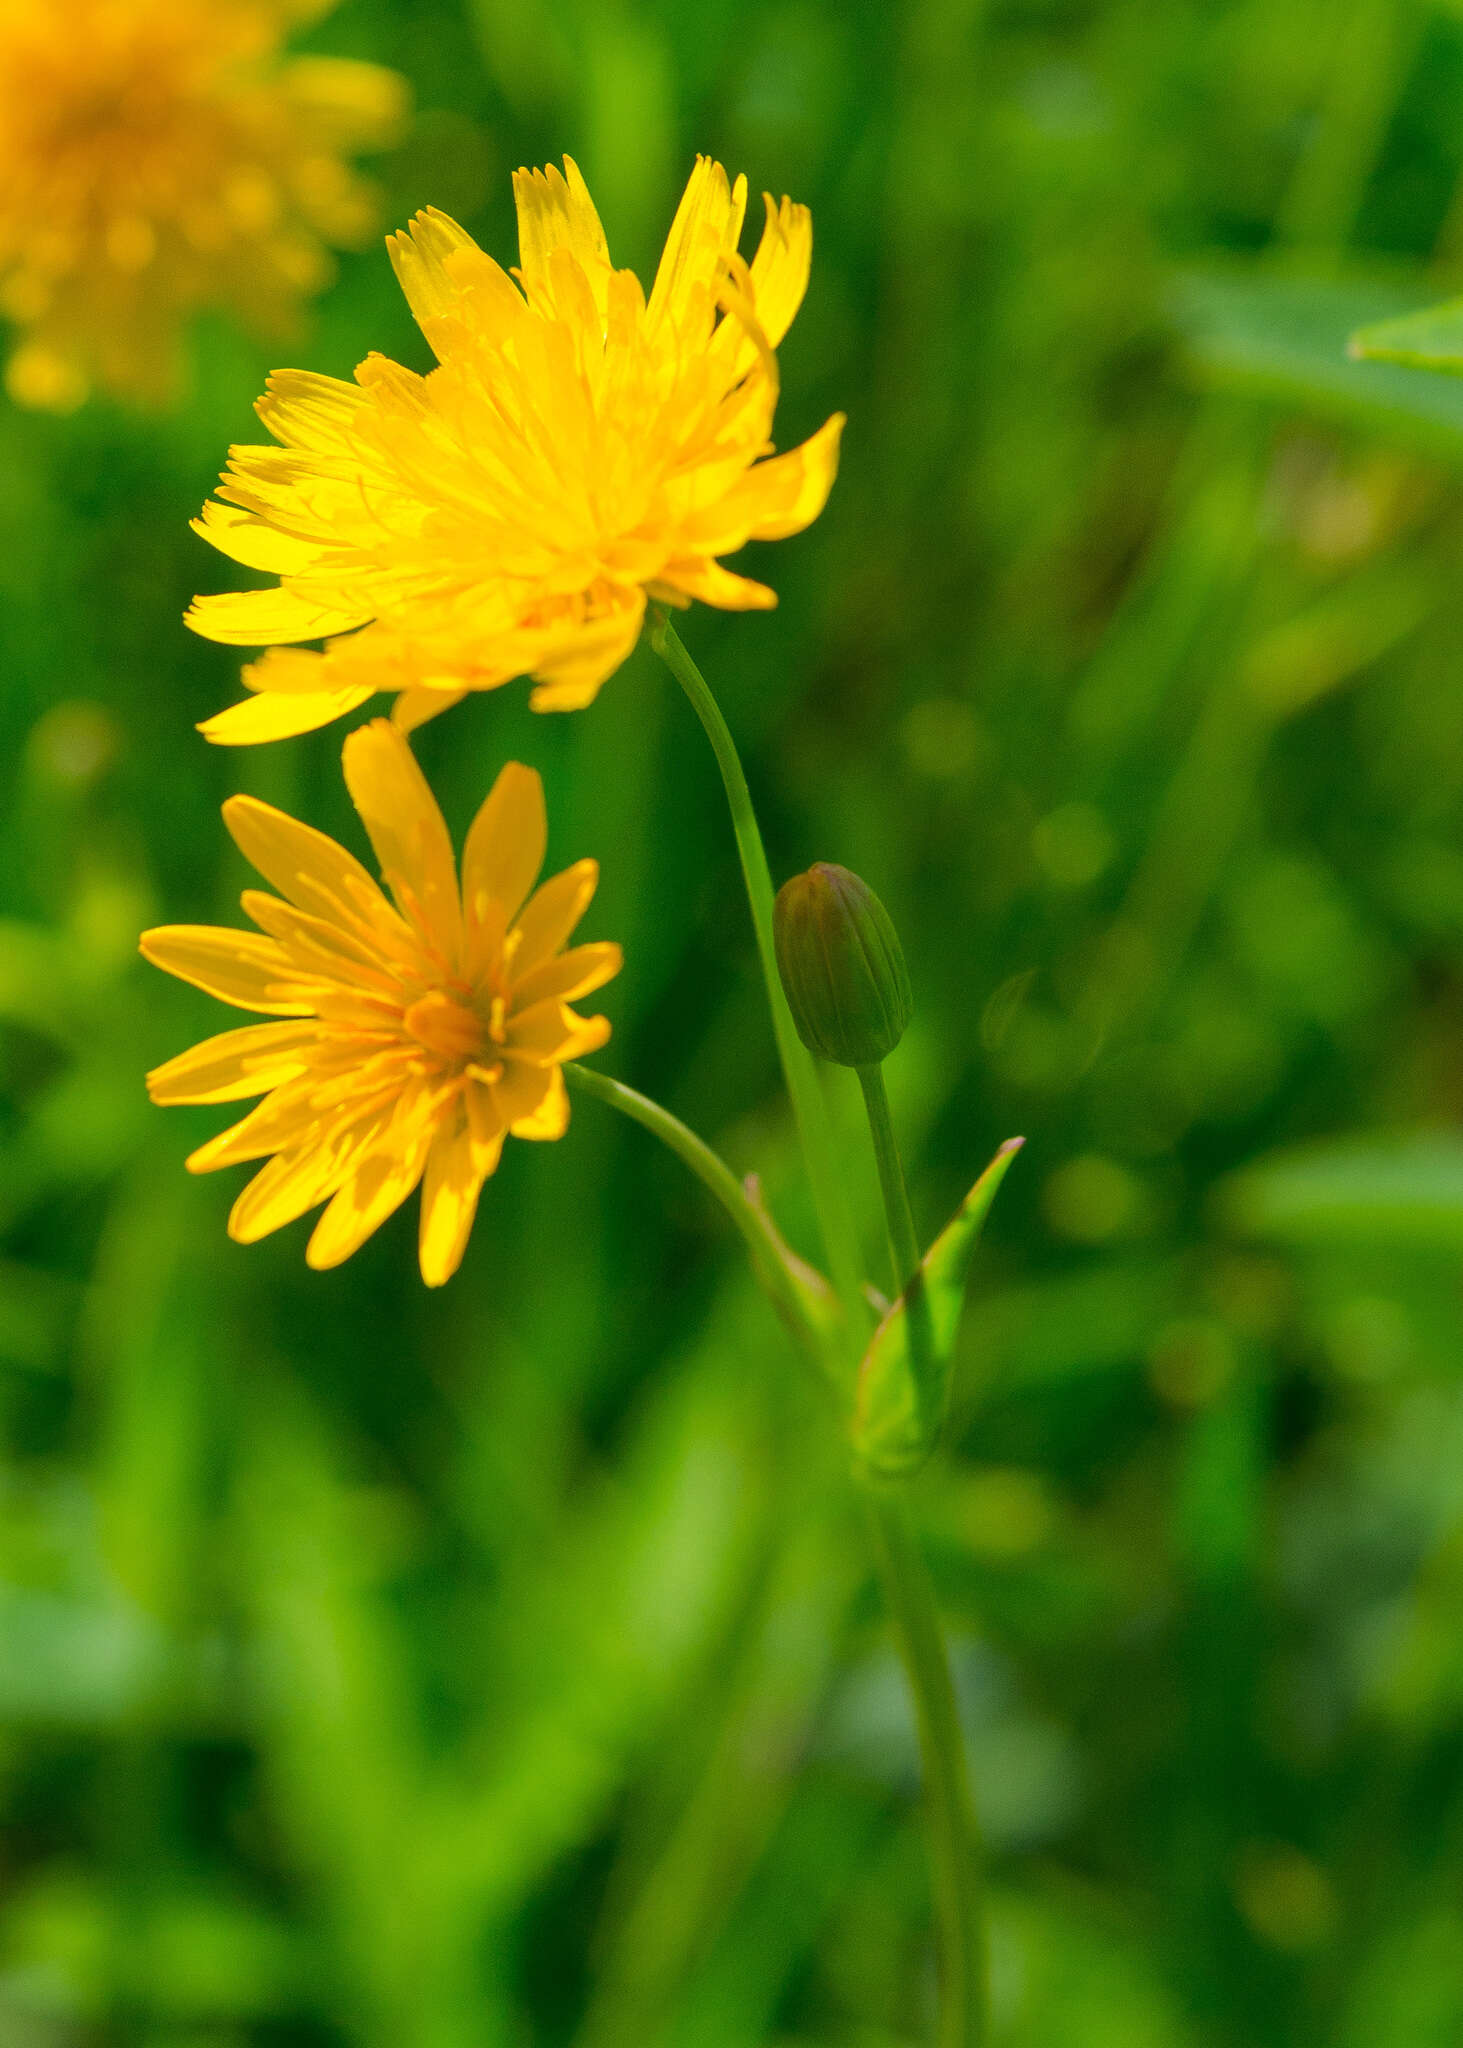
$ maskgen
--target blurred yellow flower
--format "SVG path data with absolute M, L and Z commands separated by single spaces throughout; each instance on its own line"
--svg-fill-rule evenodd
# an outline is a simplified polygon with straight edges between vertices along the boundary
M 767 460 L 779 382 L 774 352 L 801 304 L 811 261 L 808 209 L 768 197 L 766 226 L 750 266 L 737 253 L 747 185 L 699 158 L 671 229 L 648 303 L 634 274 L 612 268 L 601 224 L 576 165 L 565 169 L 515 174 L 521 264 L 512 278 L 446 215 L 430 210 L 388 241 L 398 278 L 439 364 L 425 378 L 373 354 L 349 383 L 294 370 L 276 373 L 257 411 L 282 447 L 240 446 L 196 530 L 235 561 L 282 577 L 278 588 L 197 598 L 187 620 L 203 636 L 243 646 L 333 638 L 322 653 L 276 646 L 243 673 L 252 696 L 201 726 L 211 740 L 239 745 L 310 730 L 356 707 L 377 691 L 397 692 L 396 721 L 408 730 L 476 690 L 532 675 L 536 710 L 583 707 L 635 646 L 648 598 L 683 607 L 695 598 L 730 609 L 771 607 L 775 593 L 718 565 L 718 556 L 805 528 L 822 509 L 835 475 L 841 415 L 792 452 Z
M 94 385 L 142 402 L 167 401 L 177 385 L 182 321 L 201 305 L 224 305 L 266 335 L 292 333 L 299 301 L 329 280 L 325 245 L 354 246 L 371 232 L 374 210 L 370 192 L 348 169 L 342 153 L 387 143 L 405 111 L 404 87 L 395 74 L 370 64 L 312 56 L 281 61 L 278 46 L 292 25 L 329 11 L 336 0 L 4 0 L 0 7 L 0 311 L 21 330 L 5 374 L 10 394 L 20 404 L 70 411 Z
M 246 857 L 287 899 L 250 889 L 241 900 L 262 934 L 200 926 L 167 926 L 144 933 L 140 949 L 151 962 L 233 1005 L 283 1020 L 225 1032 L 170 1061 L 147 1076 L 152 1100 L 166 1104 L 227 1102 L 268 1094 L 243 1120 L 190 1155 L 192 1172 L 268 1158 L 232 1207 L 229 1234 L 251 1243 L 326 1201 L 305 1255 L 316 1269 L 341 1263 L 423 1182 L 419 1250 L 423 1280 L 440 1286 L 459 1266 L 484 1180 L 495 1171 L 506 1135 L 549 1140 L 564 1134 L 570 1112 L 560 1064 L 604 1045 L 611 1031 L 604 1016 L 581 1017 L 568 1004 L 609 981 L 621 967 L 620 947 L 604 942 L 562 949 L 596 889 L 597 863 L 584 859 L 534 890 L 545 849 L 546 821 L 539 775 L 515 762 L 505 766 L 470 829 L 463 852 L 461 887 L 446 824 L 405 738 L 384 719 L 351 733 L 344 746 L 344 777 L 375 850 L 393 905 L 356 859 L 328 837 L 257 800 L 239 795 L 224 805 L 225 823 Z

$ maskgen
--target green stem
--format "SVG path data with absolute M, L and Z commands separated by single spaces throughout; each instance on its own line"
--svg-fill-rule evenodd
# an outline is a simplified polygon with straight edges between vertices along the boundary
M 864 1097 L 884 1204 L 892 1269 L 894 1298 L 901 1294 L 919 1266 L 920 1256 L 902 1163 L 894 1133 L 890 1108 L 881 1064 L 873 1064 L 856 1070 Z
M 987 1970 L 984 1925 L 984 1870 L 965 1760 L 965 1748 L 933 1584 L 901 1500 L 871 1492 L 868 1501 L 876 1557 L 902 1660 L 915 1703 L 922 1760 L 933 1900 L 940 1962 L 941 1992 L 938 2048 L 983 2048 L 987 2040 Z
M 752 1198 L 724 1161 L 690 1128 L 650 1098 L 605 1075 L 576 1063 L 566 1063 L 562 1071 L 570 1087 L 620 1111 L 664 1142 L 702 1182 L 721 1205 L 748 1245 L 757 1277 L 795 1334 L 825 1366 L 828 1361 L 830 1314 L 833 1306 L 823 1280 L 788 1250 L 766 1210 Z
M 797 1035 L 777 971 L 773 935 L 774 893 L 762 838 L 735 743 L 710 688 L 663 611 L 654 610 L 649 631 L 650 644 L 684 690 L 707 733 L 726 789 L 783 1071 L 793 1107 L 830 1274 L 852 1331 L 861 1337 L 868 1325 L 856 1238 L 813 1060 Z
M 909 1360 L 919 1398 L 922 1426 L 933 1435 L 940 1425 L 943 1393 L 937 1378 L 934 1339 L 928 1298 L 923 1286 L 913 1284 L 920 1272 L 921 1260 L 901 1157 L 895 1136 L 882 1065 L 873 1064 L 856 1070 L 863 1093 L 884 1206 L 893 1280 L 893 1299 L 904 1294 Z

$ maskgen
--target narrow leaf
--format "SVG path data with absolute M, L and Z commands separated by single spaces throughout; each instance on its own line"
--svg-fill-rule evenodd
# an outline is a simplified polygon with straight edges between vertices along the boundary
M 1323 418 L 1360 425 L 1454 463 L 1463 458 L 1463 390 L 1404 361 L 1359 361 L 1347 351 L 1352 335 L 1388 325 L 1407 312 L 1406 295 L 1369 279 L 1292 276 L 1237 268 L 1188 269 L 1175 274 L 1170 302 L 1192 374 L 1205 384 L 1241 391 Z
M 947 1408 L 954 1346 L 963 1306 L 968 1263 L 995 1195 L 1023 1139 L 1015 1138 L 1004 1143 L 944 1230 L 924 1255 L 919 1274 L 879 1324 L 860 1367 L 852 1432 L 856 1458 L 871 1475 L 890 1479 L 916 1471 L 933 1450 Z M 909 1324 L 922 1299 L 927 1315 L 936 1386 L 935 1402 L 923 1401 L 910 1357 Z

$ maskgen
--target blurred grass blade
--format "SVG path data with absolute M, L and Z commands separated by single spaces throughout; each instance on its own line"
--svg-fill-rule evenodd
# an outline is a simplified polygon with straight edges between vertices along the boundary
M 1351 338 L 1349 353 L 1359 360 L 1401 364 L 1416 368 L 1463 375 L 1463 299 L 1455 299 L 1430 308 L 1375 323 L 1357 331 Z
M 950 1369 L 964 1298 L 967 1265 L 994 1197 L 1023 1139 L 1007 1140 L 984 1171 L 949 1224 L 922 1257 L 920 1273 L 876 1329 L 860 1369 L 852 1434 L 856 1457 L 871 1475 L 898 1478 L 918 1468 L 930 1454 L 948 1401 Z M 906 1302 L 914 1287 L 922 1287 L 927 1298 L 936 1372 L 940 1379 L 940 1398 L 934 1410 L 934 1427 L 928 1426 L 909 1356 Z
M 1275 1154 L 1223 1181 L 1216 1193 L 1215 1214 L 1222 1227 L 1236 1234 L 1298 1245 L 1371 1245 L 1457 1250 L 1463 1247 L 1463 1141 L 1449 1133 L 1402 1140 L 1366 1137 Z

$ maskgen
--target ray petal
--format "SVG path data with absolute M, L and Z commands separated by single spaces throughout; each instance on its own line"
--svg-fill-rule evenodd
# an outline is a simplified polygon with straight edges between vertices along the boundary
M 542 170 L 520 169 L 513 174 L 513 186 L 518 222 L 521 272 L 529 289 L 552 296 L 551 260 L 556 249 L 566 248 L 602 297 L 609 263 L 608 245 L 600 219 L 576 164 L 566 156 L 564 174 L 552 165 Z
M 197 729 L 214 745 L 251 745 L 315 730 L 358 708 L 376 693 L 373 684 L 303 693 L 267 692 L 253 695 L 198 725 Z
M 463 848 L 461 893 L 469 925 L 476 928 L 488 918 L 490 906 L 497 908 L 505 929 L 522 906 L 541 869 L 547 844 L 547 823 L 541 778 L 535 771 L 514 761 L 504 765 L 473 821 Z
M 213 1036 L 149 1072 L 145 1080 L 152 1102 L 164 1105 L 221 1103 L 263 1094 L 307 1071 L 307 1055 L 320 1041 L 319 1027 L 313 1023 L 298 1025 L 289 1022 L 244 1027 Z
M 623 962 L 622 948 L 614 942 L 593 942 L 555 956 L 516 980 L 513 990 L 511 1015 L 550 998 L 571 1002 L 601 987 L 620 972 Z
M 687 311 L 696 287 L 713 288 L 727 253 L 735 249 L 745 209 L 746 185 L 744 177 L 730 187 L 724 167 L 708 158 L 698 157 L 673 221 L 655 279 L 647 311 L 647 322 L 653 329 L 667 319 L 680 320 Z
M 280 532 L 251 512 L 213 500 L 206 502 L 200 517 L 190 522 L 193 531 L 234 562 L 267 573 L 284 575 L 308 568 L 322 552 L 321 544 Z
M 810 210 L 784 197 L 779 207 L 769 194 L 764 194 L 767 224 L 749 270 L 758 321 L 770 345 L 776 348 L 788 331 L 805 295 L 811 267 L 812 227 Z
M 425 1104 L 420 1104 L 416 1115 L 394 1118 L 393 1130 L 359 1162 L 332 1198 L 315 1227 L 306 1249 L 307 1264 L 320 1271 L 343 1263 L 405 1201 L 420 1180 L 434 1132 Z
M 551 1073 L 549 1087 L 538 1107 L 531 1113 L 515 1120 L 510 1126 L 512 1135 L 521 1139 L 536 1141 L 549 1141 L 563 1137 L 570 1120 L 570 1101 L 561 1070 L 555 1067 Z
M 254 646 L 310 640 L 343 632 L 368 622 L 372 614 L 367 610 L 348 616 L 280 587 L 270 590 L 232 592 L 195 597 L 183 622 L 202 637 L 227 644 Z
M 581 918 L 597 887 L 599 868 L 595 859 L 581 860 L 543 884 L 529 900 L 517 924 L 518 937 L 513 957 L 515 977 L 524 976 L 558 951 Z
M 582 1018 L 560 1000 L 551 998 L 540 1002 L 513 1016 L 511 1037 L 503 1049 L 506 1056 L 534 1064 L 559 1063 L 597 1049 L 610 1037 L 610 1024 L 604 1016 Z
M 225 1002 L 245 1009 L 286 1017 L 312 1016 L 315 1007 L 311 988 L 299 975 L 280 946 L 265 936 L 217 927 L 177 925 L 154 928 L 142 934 L 138 944 L 143 956 L 153 964 Z
M 241 795 L 228 799 L 221 808 L 226 827 L 248 862 L 299 909 L 318 915 L 328 907 L 336 908 L 342 920 L 359 930 L 365 905 L 371 907 L 373 924 L 383 917 L 396 921 L 379 888 L 363 865 L 332 838 L 255 797 Z
M 448 269 L 449 260 L 460 251 L 469 250 L 484 255 L 474 240 L 453 218 L 432 207 L 419 212 L 406 229 L 387 237 L 387 250 L 399 283 L 419 324 L 455 313 L 463 287 Z
M 347 785 L 373 844 L 386 881 L 404 915 L 422 927 L 454 966 L 461 952 L 462 926 L 455 859 L 444 819 L 405 737 L 385 719 L 377 719 L 348 735 L 342 756 Z
M 430 1287 L 442 1286 L 459 1268 L 472 1227 L 484 1176 L 465 1108 L 460 1108 L 454 1121 L 439 1131 L 428 1154 L 423 1176 L 419 1236 L 419 1263 L 423 1281 Z

